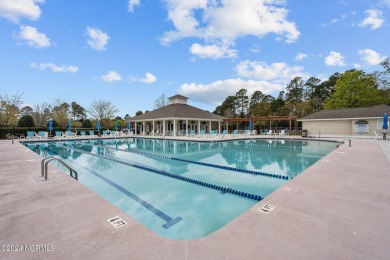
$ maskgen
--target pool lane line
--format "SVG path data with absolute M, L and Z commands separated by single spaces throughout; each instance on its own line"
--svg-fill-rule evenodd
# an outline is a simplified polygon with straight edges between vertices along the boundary
M 198 185 L 217 190 L 223 193 L 230 193 L 230 194 L 258 201 L 262 201 L 263 197 L 259 195 L 244 192 L 230 188 L 212 184 L 194 179 L 174 174 L 167 171 L 162 170 L 148 166 L 123 160 L 116 159 L 116 158 L 103 155 L 99 155 L 95 154 L 89 152 L 78 148 L 72 147 L 73 150 L 86 154 L 97 157 L 102 158 L 116 162 L 125 165 L 144 170 L 162 175 L 172 178 Z
M 143 155 L 149 157 L 161 158 L 163 159 L 180 161 L 199 165 L 204 166 L 216 168 L 226 170 L 242 173 L 253 175 L 257 175 L 262 176 L 279 179 L 286 180 L 290 179 L 289 178 L 289 177 L 281 175 L 276 174 L 272 174 L 263 172 L 250 170 L 240 169 L 228 166 L 224 166 L 208 163 L 200 162 L 184 159 L 162 155 L 157 154 L 153 153 L 144 152 L 114 148 L 109 147 L 100 145 L 96 145 L 101 147 L 105 147 L 109 149 L 114 150 L 125 152 L 133 153 Z
M 72 159 L 72 163 L 94 175 L 113 187 L 123 193 L 130 198 L 139 203 L 139 204 L 147 209 L 162 219 L 167 223 L 161 226 L 167 229 L 174 225 L 182 220 L 184 220 L 180 217 L 172 218 L 163 212 L 147 202 L 143 200 L 139 197 L 118 184 L 105 177 L 99 173 L 89 168 L 82 166 L 73 160 Z M 65 158 L 56 152 L 51 150 L 50 150 L 45 147 L 44 149 L 54 153 L 63 158 Z M 65 149 L 65 147 L 58 146 L 60 147 Z

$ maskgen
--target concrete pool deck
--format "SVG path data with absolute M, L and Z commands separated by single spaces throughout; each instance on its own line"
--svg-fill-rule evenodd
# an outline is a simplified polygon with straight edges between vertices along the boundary
M 390 141 L 358 139 L 352 139 L 352 148 L 347 142 L 258 203 L 253 207 L 216 232 L 198 240 L 182 241 L 168 240 L 157 235 L 52 165 L 49 168 L 49 181 L 44 181 L 40 176 L 40 163 L 42 158 L 16 141 L 13 145 L 10 140 L 0 140 L 0 259 L 217 259 L 390 259 Z M 106 220 L 118 215 L 129 224 L 115 230 Z M 275 207 L 269 214 L 258 210 L 267 204 Z M 13 252 L 21 247 L 25 251 Z

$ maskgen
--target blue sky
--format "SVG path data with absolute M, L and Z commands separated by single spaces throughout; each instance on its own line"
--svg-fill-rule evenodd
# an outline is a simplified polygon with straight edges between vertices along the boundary
M 153 110 L 155 99 L 164 94 L 168 97 L 179 93 L 189 98 L 189 104 L 211 111 L 228 96 L 245 87 L 250 94 L 257 90 L 276 96 L 296 75 L 306 79 L 312 76 L 325 80 L 335 72 L 343 72 L 354 67 L 369 72 L 382 69 L 379 63 L 390 54 L 390 0 L 331 0 L 327 1 L 275 0 L 119 0 L 112 1 L 100 0 L 89 1 L 71 0 L 0 0 L 0 91 L 9 95 L 23 92 L 23 102 L 33 107 L 44 102 L 52 103 L 57 99 L 67 102 L 75 101 L 87 109 L 94 100 L 109 100 L 117 107 L 119 116 L 129 115 L 134 116 L 137 111 Z

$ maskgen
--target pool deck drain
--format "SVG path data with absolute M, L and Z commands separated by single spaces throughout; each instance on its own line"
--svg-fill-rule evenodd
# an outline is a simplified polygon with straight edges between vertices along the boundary
M 40 165 L 41 157 L 19 143 L 12 144 L 10 140 L 0 140 L 0 259 L 200 259 L 260 259 L 319 259 L 388 259 L 390 252 L 390 141 L 381 141 L 353 139 L 351 148 L 344 144 L 298 176 L 281 187 L 250 209 L 219 230 L 201 239 L 186 241 L 168 240 L 157 235 L 52 165 L 49 170 L 49 180 L 44 182 L 40 176 Z M 106 220 L 119 215 L 128 224 L 116 229 Z M 267 204 L 275 207 L 268 215 L 258 210 Z M 25 249 L 16 253 L 14 249 Z

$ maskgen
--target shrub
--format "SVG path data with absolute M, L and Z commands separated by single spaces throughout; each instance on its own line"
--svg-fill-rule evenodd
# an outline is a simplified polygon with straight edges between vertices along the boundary
M 18 122 L 17 127 L 35 127 L 35 123 L 32 116 L 30 115 L 25 115 L 21 117 Z

